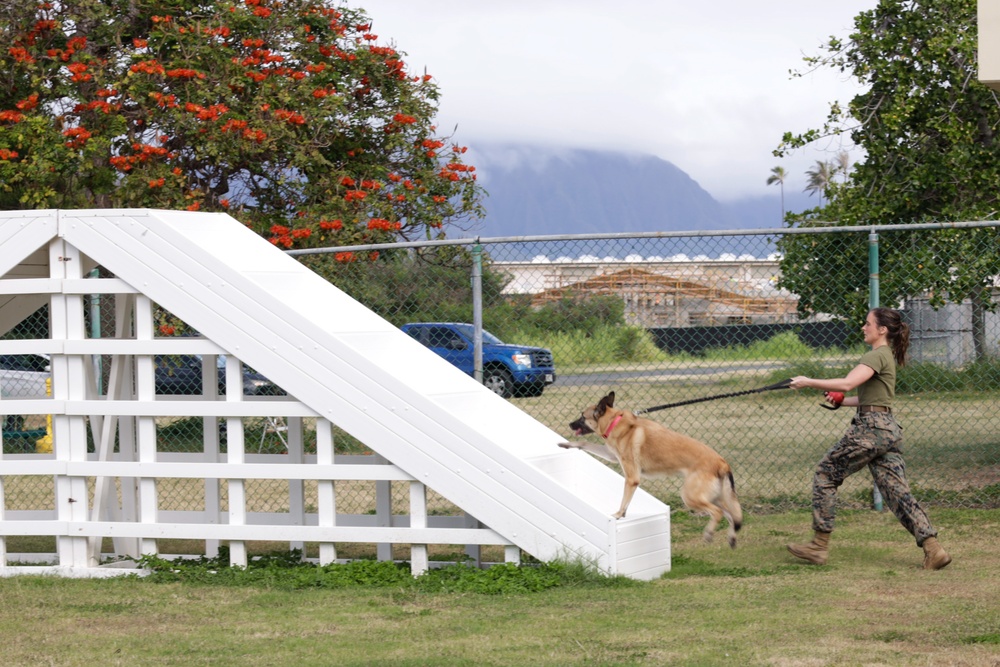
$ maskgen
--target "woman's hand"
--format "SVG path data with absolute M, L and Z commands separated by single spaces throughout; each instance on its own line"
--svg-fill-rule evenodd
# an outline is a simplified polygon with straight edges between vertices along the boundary
M 791 383 L 788 385 L 792 389 L 798 389 L 808 387 L 810 386 L 811 378 L 804 376 L 796 376 L 791 379 Z

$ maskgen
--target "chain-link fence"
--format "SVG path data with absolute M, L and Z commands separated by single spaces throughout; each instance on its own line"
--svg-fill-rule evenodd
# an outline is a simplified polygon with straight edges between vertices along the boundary
M 797 230 L 521 238 L 330 250 L 326 254 L 298 253 L 302 261 L 454 363 L 482 376 L 488 386 L 500 367 L 493 338 L 515 346 L 508 354 L 543 348 L 552 354 L 555 383 L 514 385 L 509 398 L 543 423 L 572 439 L 568 423 L 610 390 L 616 392 L 616 406 L 639 410 L 653 406 L 757 388 L 797 375 L 830 377 L 846 375 L 866 349 L 859 330 L 871 304 L 901 308 L 911 328 L 910 364 L 900 370 L 895 411 L 904 428 L 909 477 L 919 499 L 930 504 L 988 507 L 1000 504 L 1000 419 L 994 410 L 1000 390 L 1000 289 L 1000 230 L 995 223 Z M 820 392 L 788 390 L 706 401 L 652 413 L 646 416 L 710 444 L 731 461 L 744 503 L 764 509 L 809 505 L 812 468 L 848 425 L 850 410 L 824 411 Z M 432 330 L 416 333 L 414 323 L 479 323 L 484 331 L 482 367 L 467 367 L 476 350 L 475 326 L 445 328 L 458 342 L 434 342 Z M 853 476 L 842 489 L 841 502 L 864 506 L 874 503 L 870 476 Z M 649 480 L 643 487 L 677 505 L 678 480 Z
M 610 390 L 616 393 L 616 406 L 634 410 L 762 387 L 791 376 L 843 377 L 865 350 L 859 328 L 871 303 L 901 308 L 911 326 L 911 363 L 899 371 L 895 411 L 904 428 L 908 475 L 917 497 L 925 503 L 970 507 L 1000 506 L 1000 420 L 995 409 L 1000 391 L 1000 289 L 1000 228 L 994 223 L 866 228 L 521 238 L 400 244 L 300 254 L 302 262 L 553 429 L 574 439 L 567 425 Z M 809 505 L 811 470 L 848 424 L 850 410 L 822 410 L 820 392 L 784 390 L 697 402 L 648 414 L 651 419 L 710 444 L 731 463 L 745 508 L 759 511 Z M 45 452 L 46 417 L 16 415 L 12 399 L 45 397 L 49 367 L 44 354 L 0 354 L 4 454 Z M 227 391 L 225 357 L 156 356 L 156 393 L 165 396 Z M 295 433 L 305 456 L 316 452 L 315 424 L 306 418 L 244 418 L 246 453 L 282 456 L 289 452 L 289 433 Z M 218 430 L 221 452 L 226 448 L 225 419 L 172 417 L 157 419 L 158 453 L 203 452 L 206 429 Z M 311 512 L 318 502 L 315 484 L 247 480 L 248 511 L 285 512 L 295 497 Z M 7 509 L 52 509 L 51 479 L 3 477 Z M 160 510 L 203 509 L 205 488 L 196 480 L 172 480 L 159 486 Z M 337 512 L 360 514 L 377 512 L 377 481 L 337 484 Z M 114 295 L 105 295 L 87 304 L 91 338 L 116 330 Z M 6 338 L 48 338 L 48 310 L 45 306 L 2 336 Z M 871 477 L 860 473 L 844 484 L 842 502 L 864 507 L 873 504 Z M 279 395 L 283 390 L 244 364 L 241 384 L 246 395 Z M 198 335 L 184 323 L 162 309 L 157 316 L 160 337 Z M 678 480 L 651 480 L 643 488 L 677 506 Z M 335 439 L 337 454 L 374 455 L 364 444 L 339 431 Z M 431 514 L 461 513 L 433 493 L 428 501 Z M 405 484 L 393 484 L 391 506 L 407 506 Z M 94 375 L 105 388 L 110 365 L 97 358 Z M 205 387 L 203 378 L 218 378 L 218 387 Z M 221 504 L 226 507 L 226 483 L 222 481 Z

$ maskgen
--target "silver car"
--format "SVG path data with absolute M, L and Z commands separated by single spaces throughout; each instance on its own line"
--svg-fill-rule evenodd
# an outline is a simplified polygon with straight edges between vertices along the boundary
M 13 399 L 42 399 L 47 398 L 46 381 L 50 376 L 50 361 L 47 356 L 32 354 L 13 354 L 11 355 L 0 355 L 0 400 Z M 23 419 L 19 414 L 5 414 L 3 424 L 3 431 L 21 431 Z M 0 414 L 4 414 L 6 406 L 0 402 Z
M 16 354 L 12 355 L 0 355 L 0 396 L 4 399 L 13 398 L 36 399 L 46 397 L 46 381 L 50 376 L 50 361 L 46 356 L 33 354 Z

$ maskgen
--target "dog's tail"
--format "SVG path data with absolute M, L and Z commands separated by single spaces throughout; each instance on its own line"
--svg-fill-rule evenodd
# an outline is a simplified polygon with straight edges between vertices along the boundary
M 738 500 L 735 488 L 735 480 L 732 470 L 727 465 L 721 480 L 722 485 L 721 504 L 724 513 L 731 526 L 734 533 L 738 531 L 742 528 L 743 516 L 741 505 Z

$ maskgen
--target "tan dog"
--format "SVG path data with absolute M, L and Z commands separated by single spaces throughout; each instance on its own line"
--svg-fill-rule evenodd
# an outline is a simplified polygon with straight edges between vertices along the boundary
M 642 476 L 660 476 L 680 473 L 685 476 L 680 497 L 687 508 L 711 516 L 703 534 L 705 542 L 710 542 L 721 519 L 725 516 L 729 523 L 728 540 L 731 547 L 736 547 L 736 533 L 742 526 L 742 508 L 737 498 L 731 468 L 721 456 L 708 446 L 692 438 L 670 430 L 658 423 L 612 407 L 616 395 L 611 391 L 595 405 L 583 410 L 581 417 L 569 425 L 578 436 L 598 432 L 605 438 L 605 446 L 583 443 L 561 443 L 561 447 L 582 449 L 621 466 L 625 476 L 624 494 L 616 518 L 624 516 Z

